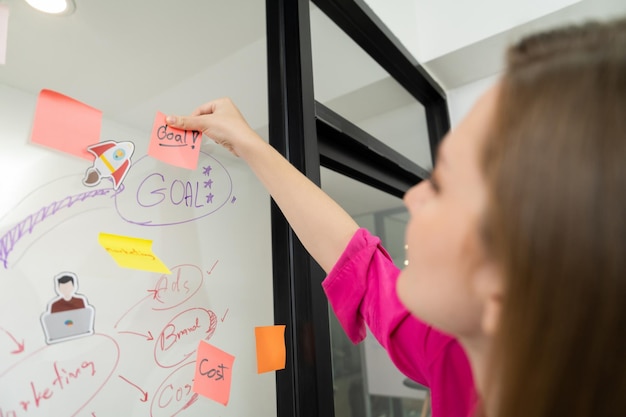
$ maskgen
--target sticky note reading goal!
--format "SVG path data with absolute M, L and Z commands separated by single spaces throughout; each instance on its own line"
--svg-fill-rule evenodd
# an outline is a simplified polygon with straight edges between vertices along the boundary
M 165 121 L 166 116 L 162 112 L 157 112 L 152 131 L 148 152 L 150 156 L 169 164 L 187 169 L 195 170 L 197 167 L 202 140 L 202 132 L 177 129 L 167 125 Z

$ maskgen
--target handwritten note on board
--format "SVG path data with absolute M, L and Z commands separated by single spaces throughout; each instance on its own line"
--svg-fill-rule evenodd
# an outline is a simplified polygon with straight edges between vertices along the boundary
M 9 10 L 8 5 L 0 3 L 0 65 L 4 65 L 6 63 L 6 59 L 8 27 Z
M 228 404 L 230 394 L 231 384 L 232 369 L 235 357 L 202 340 L 198 344 L 195 375 L 193 382 L 193 391 L 199 394 L 216 401 L 224 405 Z
M 172 165 L 188 169 L 195 170 L 197 166 L 202 139 L 202 132 L 196 131 L 188 131 L 175 128 L 168 126 L 165 121 L 165 116 L 162 112 L 157 112 L 152 131 L 148 152 L 150 156 Z
M 102 112 L 72 98 L 51 90 L 43 89 L 38 96 L 32 130 L 31 137 L 32 142 L 59 150 L 88 160 L 94 159 L 92 155 L 87 150 L 88 146 L 100 141 L 100 133 L 102 121 Z
M 113 258 L 119 266 L 127 268 L 171 274 L 171 271 L 167 267 L 152 251 L 152 240 L 117 235 L 104 233 L 100 233 L 98 239 L 100 244 Z
M 286 350 L 284 338 L 285 325 L 278 325 L 274 326 L 255 327 L 257 361 L 257 372 L 260 373 L 283 369 L 285 368 L 286 354 Z

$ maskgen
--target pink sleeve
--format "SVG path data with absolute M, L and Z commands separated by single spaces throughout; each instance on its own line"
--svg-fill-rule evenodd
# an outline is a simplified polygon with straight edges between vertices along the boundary
M 470 368 L 463 350 L 455 339 L 442 333 L 411 315 L 398 298 L 396 292 L 396 281 L 400 271 L 395 265 L 377 237 L 372 236 L 366 229 L 359 229 L 336 264 L 322 284 L 334 312 L 347 335 L 354 344 L 362 341 L 366 335 L 366 325 L 385 349 L 398 369 L 411 379 L 430 388 L 433 411 L 439 410 L 438 416 L 469 416 L 475 400 L 475 396 Z
M 322 284 L 335 313 L 351 341 L 356 344 L 366 337 L 366 323 L 382 345 L 386 348 L 391 329 L 407 317 L 409 313 L 399 301 L 396 295 L 395 284 L 399 271 L 384 248 L 380 244 L 380 239 L 371 235 L 366 229 L 359 229 L 353 237 L 344 252 Z

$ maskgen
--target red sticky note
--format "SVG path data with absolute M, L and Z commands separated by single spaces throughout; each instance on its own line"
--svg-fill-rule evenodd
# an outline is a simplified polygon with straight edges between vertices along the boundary
M 230 396 L 232 369 L 235 357 L 202 340 L 198 344 L 195 374 L 193 384 L 193 391 L 198 394 L 204 396 L 222 404 L 227 405 Z
M 285 369 L 286 351 L 284 337 L 285 325 L 278 325 L 274 326 L 255 327 L 256 346 L 257 358 L 257 372 L 262 373 L 281 369 Z
M 150 156 L 172 165 L 188 169 L 195 170 L 198 162 L 200 149 L 202 142 L 202 132 L 196 131 L 190 131 L 169 127 L 165 121 L 165 116 L 162 112 L 157 112 L 152 131 L 148 152 Z
M 94 156 L 87 151 L 87 147 L 100 141 L 100 135 L 102 120 L 102 112 L 72 98 L 51 90 L 43 89 L 38 96 L 31 137 L 32 142 L 59 150 L 85 159 L 92 160 Z

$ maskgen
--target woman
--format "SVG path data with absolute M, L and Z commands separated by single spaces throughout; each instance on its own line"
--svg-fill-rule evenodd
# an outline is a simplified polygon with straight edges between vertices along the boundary
M 398 276 L 379 241 L 357 226 L 345 212 L 253 132 L 229 100 L 223 99 L 204 104 L 189 117 L 170 117 L 167 122 L 176 127 L 200 130 L 245 160 L 266 187 L 309 252 L 329 274 L 323 285 L 341 323 L 354 341 L 362 337 L 364 320 L 403 372 L 432 388 L 433 416 L 454 415 L 445 405 L 461 403 L 456 415 L 473 413 L 473 389 L 460 343 L 468 357 L 482 403 L 477 413 L 492 417 L 615 416 L 626 413 L 626 186 L 626 20 L 566 28 L 529 37 L 509 50 L 507 70 L 501 80 L 483 96 L 462 123 L 443 140 L 433 177 L 408 191 L 404 199 L 411 216 L 406 232 L 408 266 Z
M 499 87 L 496 108 L 480 163 L 489 193 L 480 231 L 488 253 L 497 262 L 501 277 L 501 292 L 492 309 L 500 312 L 485 320 L 488 333 L 494 333 L 483 393 L 487 414 L 494 416 L 626 416 L 626 142 L 626 18 L 606 24 L 593 23 L 529 37 L 510 50 L 508 57 L 509 67 Z

